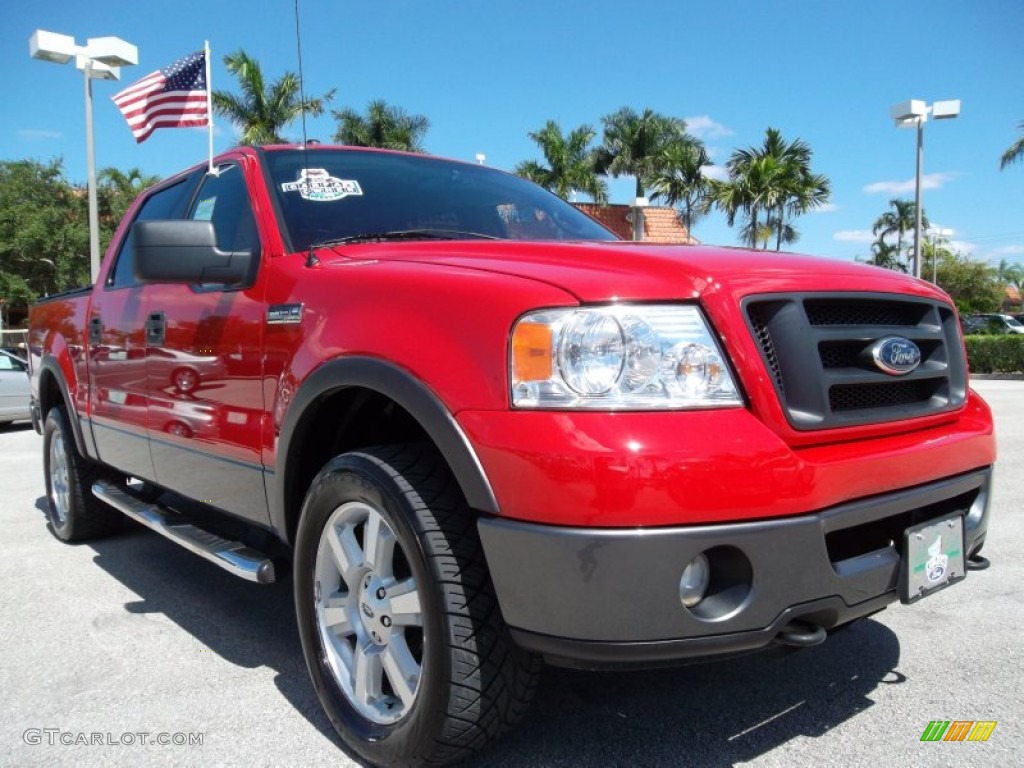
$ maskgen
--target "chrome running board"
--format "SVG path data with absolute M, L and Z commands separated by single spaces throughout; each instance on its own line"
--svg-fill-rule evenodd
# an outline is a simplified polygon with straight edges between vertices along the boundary
M 236 576 L 255 583 L 268 584 L 275 582 L 276 575 L 273 561 L 260 552 L 240 542 L 225 539 L 198 526 L 188 519 L 157 504 L 141 501 L 115 484 L 105 481 L 96 481 L 92 487 L 92 492 L 99 499 L 177 544 L 211 562 Z

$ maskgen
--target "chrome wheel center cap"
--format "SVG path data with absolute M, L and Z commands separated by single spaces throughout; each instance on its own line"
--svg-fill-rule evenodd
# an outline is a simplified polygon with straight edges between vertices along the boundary
M 365 574 L 360 584 L 358 603 L 358 611 L 360 620 L 367 635 L 374 643 L 380 646 L 387 645 L 390 639 L 392 624 L 390 600 L 385 587 L 376 574 L 371 571 Z

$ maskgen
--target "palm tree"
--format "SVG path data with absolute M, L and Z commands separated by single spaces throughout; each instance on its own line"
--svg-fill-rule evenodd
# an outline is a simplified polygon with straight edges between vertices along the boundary
M 401 108 L 389 105 L 383 100 L 369 101 L 365 116 L 350 108 L 332 111 L 339 126 L 334 138 L 337 142 L 353 146 L 372 147 L 413 152 L 425 152 L 422 143 L 425 134 L 429 128 L 429 119 L 422 115 L 409 115 Z
M 746 207 L 749 220 L 744 230 L 746 234 L 745 240 L 753 247 L 759 238 L 766 249 L 769 238 L 774 234 L 776 241 L 776 251 L 780 250 L 782 244 L 795 242 L 800 235 L 790 221 L 792 217 L 804 214 L 826 203 L 831 195 L 829 179 L 823 175 L 812 173 L 810 166 L 813 153 L 808 144 L 799 138 L 788 143 L 779 130 L 769 126 L 761 146 L 735 151 L 727 164 L 731 178 L 744 180 L 748 194 Z M 759 213 L 762 209 L 766 211 L 766 221 L 763 227 L 759 224 Z
M 302 99 L 299 79 L 292 72 L 287 72 L 267 88 L 259 63 L 241 49 L 224 57 L 224 62 L 229 72 L 236 76 L 241 92 L 241 97 L 225 91 L 213 91 L 212 96 L 212 105 L 215 112 L 225 117 L 240 129 L 239 144 L 253 146 L 286 142 L 281 133 L 284 128 L 304 113 L 314 116 L 322 115 L 326 103 L 334 97 L 334 88 L 318 98 Z
M 1000 170 L 1004 169 L 1009 165 L 1024 158 L 1024 135 L 1021 135 L 1001 156 L 1000 161 Z M 1018 129 L 1024 134 L 1024 120 L 1018 124 Z
M 581 192 L 591 197 L 595 202 L 603 204 L 607 202 L 608 194 L 607 184 L 596 172 L 594 155 L 589 146 L 597 133 L 590 125 L 581 125 L 564 137 L 559 126 L 555 121 L 548 121 L 542 129 L 527 134 L 542 150 L 547 166 L 535 161 L 526 161 L 517 165 L 513 170 L 515 174 L 533 181 L 564 199 L 568 200 L 574 192 Z
M 697 138 L 686 136 L 673 141 L 663 149 L 659 169 L 650 178 L 653 199 L 661 199 L 670 206 L 679 208 L 679 217 L 688 234 L 692 235 L 692 226 L 706 211 L 705 202 L 710 193 L 710 180 L 703 174 L 703 168 L 711 164 L 710 158 L 702 142 Z
M 907 268 L 901 260 L 901 255 L 897 246 L 887 243 L 882 238 L 871 244 L 872 256 L 867 261 L 867 263 L 892 270 L 906 272 Z
M 828 202 L 831 193 L 830 182 L 824 175 L 811 173 L 810 165 L 813 153 L 808 144 L 799 138 L 787 143 L 779 130 L 769 127 L 766 132 L 760 155 L 774 157 L 782 166 L 780 185 L 772 196 L 775 202 L 774 209 L 769 216 L 769 224 L 776 235 L 776 251 L 780 250 L 783 242 L 791 243 L 796 241 L 798 234 L 787 218 L 804 214 Z
M 706 213 L 713 207 L 717 208 L 725 214 L 728 226 L 733 227 L 737 215 L 746 210 L 750 196 L 741 178 L 732 177 L 728 180 L 709 179 L 709 188 L 708 195 L 702 207 L 702 213 Z M 744 238 L 745 242 L 750 238 Z
M 616 112 L 602 118 L 604 129 L 602 146 L 595 151 L 598 172 L 617 178 L 622 175 L 633 175 L 636 180 L 636 197 L 642 197 L 651 177 L 661 168 L 663 150 L 671 143 L 685 136 L 685 122 L 681 119 L 664 116 L 648 108 L 639 114 L 629 107 L 624 107 Z
M 759 241 L 766 250 L 770 239 L 774 236 L 776 250 L 780 250 L 783 243 L 794 243 L 800 234 L 792 224 L 792 218 L 809 212 L 827 202 L 831 193 L 830 182 L 826 176 L 811 172 L 810 164 L 813 153 L 808 145 L 800 138 L 788 143 L 777 129 L 769 127 L 761 146 L 735 150 L 726 164 L 730 179 L 711 182 L 709 195 L 704 207 L 715 206 L 725 213 L 729 226 L 733 226 L 738 213 L 743 213 L 744 221 L 739 237 L 748 247 L 756 248 Z M 763 211 L 766 215 L 763 222 L 760 217 Z
M 766 246 L 773 230 L 760 221 L 760 213 L 764 210 L 773 211 L 778 204 L 783 188 L 786 170 L 775 156 L 761 156 L 754 147 L 747 150 L 735 150 L 727 163 L 729 180 L 712 182 L 709 202 L 726 214 L 728 225 L 733 227 L 737 213 L 744 214 L 744 223 L 741 229 L 741 241 L 751 248 L 756 248 L 759 240 Z
M 97 182 L 98 215 L 101 233 L 101 244 L 108 244 L 119 223 L 135 199 L 140 193 L 160 180 L 159 176 L 144 174 L 137 166 L 125 171 L 112 167 L 106 167 L 99 171 Z
M 916 227 L 916 205 L 913 201 L 897 199 L 891 199 L 888 204 L 893 209 L 882 214 L 875 222 L 871 232 L 882 240 L 894 233 L 897 237 L 896 251 L 898 255 L 902 257 L 904 235 L 909 231 L 914 231 Z M 922 210 L 922 231 L 930 226 L 926 215 Z

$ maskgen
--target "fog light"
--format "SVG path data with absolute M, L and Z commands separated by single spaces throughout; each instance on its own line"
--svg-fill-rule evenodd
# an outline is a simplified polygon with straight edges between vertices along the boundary
M 707 558 L 702 552 L 692 559 L 683 571 L 680 581 L 680 599 L 685 608 L 691 608 L 702 600 L 708 587 L 710 575 L 709 563 Z

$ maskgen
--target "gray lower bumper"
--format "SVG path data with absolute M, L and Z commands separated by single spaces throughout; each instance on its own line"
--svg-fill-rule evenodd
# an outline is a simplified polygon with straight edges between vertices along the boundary
M 964 514 L 964 551 L 969 557 L 981 549 L 987 529 L 991 469 L 984 469 L 927 485 L 857 501 L 812 514 L 753 522 L 650 529 L 605 529 L 553 527 L 489 517 L 480 519 L 479 530 L 504 617 L 520 645 L 566 663 L 603 664 L 662 661 L 756 649 L 770 644 L 789 622 L 797 620 L 830 629 L 879 610 L 897 599 L 903 531 L 909 526 L 955 513 Z M 681 606 L 678 581 L 687 563 L 700 552 L 708 553 L 713 565 L 709 600 L 691 610 Z

